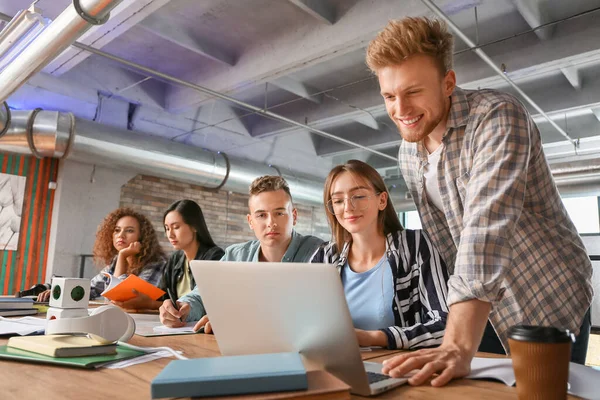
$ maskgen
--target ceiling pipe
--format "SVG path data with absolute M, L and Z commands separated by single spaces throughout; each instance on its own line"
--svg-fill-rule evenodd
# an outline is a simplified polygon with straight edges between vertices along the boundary
M 8 104 L 5 102 L 1 103 L 0 104 L 0 138 L 5 134 L 9 127 L 11 119 L 11 113 Z
M 396 161 L 396 157 L 391 156 L 387 154 L 349 140 L 344 139 L 322 130 L 314 128 L 308 125 L 300 123 L 291 119 L 275 113 L 266 109 L 260 108 L 253 105 L 234 98 L 213 90 L 172 76 L 130 61 L 81 43 L 75 41 L 70 44 L 75 47 L 126 66 L 147 74 L 175 84 L 189 88 L 229 102 L 260 115 L 306 130 L 313 133 L 344 144 L 353 147 L 361 149 L 384 158 Z M 0 12 L 0 20 L 10 21 L 10 17 Z M 3 94 L 0 90 L 0 100 Z
M 29 79 L 38 72 L 54 58 L 63 51 L 92 26 L 102 24 L 107 21 L 111 10 L 123 0 L 74 0 L 68 7 L 0 73 L 0 103 L 4 101 Z
M 13 111 L 11 124 L 5 135 L 0 140 L 0 151 L 65 159 L 106 166 L 112 168 L 119 167 L 131 169 L 144 174 L 178 180 L 213 189 L 223 189 L 247 194 L 249 185 L 256 177 L 264 175 L 280 175 L 285 178 L 296 201 L 321 206 L 324 181 L 317 178 L 281 173 L 278 168 L 246 160 L 231 158 L 223 153 L 216 153 L 153 136 L 115 128 L 75 117 L 70 113 L 63 113 L 52 111 Z
M 536 102 L 532 99 L 504 73 L 486 53 L 482 50 L 465 34 L 459 28 L 447 15 L 430 0 L 421 0 L 428 8 L 442 20 L 445 21 L 455 34 L 466 44 L 486 63 L 501 77 L 525 100 L 540 114 L 563 136 L 568 140 L 576 147 L 578 147 L 578 143 L 573 139 L 553 120 L 545 112 Z

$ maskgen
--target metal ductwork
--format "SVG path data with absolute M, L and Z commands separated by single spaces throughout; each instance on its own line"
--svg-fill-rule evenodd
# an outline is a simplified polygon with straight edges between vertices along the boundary
M 0 102 L 4 101 L 30 78 L 38 72 L 54 58 L 62 52 L 93 25 L 99 25 L 104 23 L 108 20 L 110 11 L 123 0 L 74 0 L 71 4 L 3 70 L 0 73 Z
M 288 183 L 295 201 L 321 205 L 324 180 L 281 173 L 277 168 L 255 162 L 227 157 L 225 153 L 216 153 L 156 137 L 110 127 L 87 120 L 76 118 L 71 114 L 52 111 L 17 111 L 13 109 L 9 128 L 0 140 L 0 151 L 45 157 L 61 158 L 111 167 L 124 167 L 146 174 L 182 181 L 215 189 L 221 188 L 237 192 L 246 193 L 249 185 L 256 177 L 264 175 L 282 175 Z

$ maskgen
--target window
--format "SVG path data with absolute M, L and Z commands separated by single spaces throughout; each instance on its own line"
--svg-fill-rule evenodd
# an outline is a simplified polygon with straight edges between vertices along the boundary
M 600 221 L 598 197 L 590 196 L 591 197 L 564 198 L 562 199 L 569 215 L 574 223 L 579 234 L 596 234 L 600 233 Z
M 404 228 L 409 229 L 422 229 L 422 227 L 419 215 L 417 211 L 411 211 L 407 212 L 404 212 Z

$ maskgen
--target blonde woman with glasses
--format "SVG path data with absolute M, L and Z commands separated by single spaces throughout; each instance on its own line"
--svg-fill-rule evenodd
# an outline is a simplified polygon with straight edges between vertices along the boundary
M 356 160 L 350 160 L 345 164 L 334 167 L 329 174 L 324 187 L 324 202 L 333 240 L 321 246 L 310 262 L 335 264 L 340 274 L 345 294 L 360 346 L 378 346 L 393 349 L 412 349 L 440 345 L 444 334 L 448 309 L 446 302 L 448 274 L 446 266 L 427 236 L 420 230 L 404 230 L 389 198 L 389 193 L 379 173 L 366 163 Z

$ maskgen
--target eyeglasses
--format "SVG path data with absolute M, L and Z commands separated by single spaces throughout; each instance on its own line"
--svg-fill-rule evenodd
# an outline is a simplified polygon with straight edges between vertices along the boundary
M 350 197 L 335 197 L 330 199 L 327 203 L 326 208 L 328 212 L 335 215 L 339 215 L 344 213 L 345 208 L 346 200 L 349 200 L 350 205 L 353 210 L 361 211 L 366 210 L 369 206 L 369 199 L 375 196 L 378 196 L 382 192 L 377 192 L 371 195 L 357 194 Z

